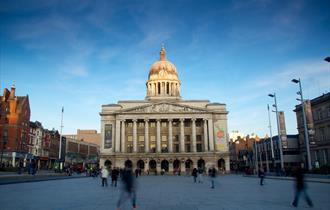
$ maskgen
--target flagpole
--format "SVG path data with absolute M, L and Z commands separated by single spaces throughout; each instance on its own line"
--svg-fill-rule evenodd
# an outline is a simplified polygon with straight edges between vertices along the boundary
M 61 156 L 62 144 L 62 135 L 63 125 L 63 121 L 64 107 L 62 107 L 61 118 L 60 134 L 59 149 L 59 153 L 60 169 L 62 170 Z

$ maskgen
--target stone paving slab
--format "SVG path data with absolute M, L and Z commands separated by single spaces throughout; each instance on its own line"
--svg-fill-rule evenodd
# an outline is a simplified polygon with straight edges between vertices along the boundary
M 198 184 L 193 182 L 191 177 L 181 176 L 146 176 L 137 178 L 137 203 L 140 210 L 229 210 L 234 209 L 241 210 L 260 210 L 265 209 L 270 210 L 309 209 L 305 201 L 301 198 L 298 208 L 292 208 L 290 204 L 294 196 L 293 185 L 293 181 L 267 179 L 264 186 L 258 185 L 259 180 L 241 176 L 230 175 L 216 177 L 216 189 L 211 189 L 207 178 L 204 179 L 204 183 Z M 73 179 L 28 183 L 5 185 L 0 186 L 0 196 L 1 210 L 79 210 L 114 210 L 120 193 L 120 187 L 115 188 L 110 186 L 106 187 L 101 187 L 101 179 L 88 177 L 84 179 Z M 315 205 L 313 209 L 322 210 L 326 210 L 330 209 L 330 188 L 328 184 L 318 183 L 308 183 L 308 192 Z M 131 209 L 130 203 L 128 202 L 123 206 L 122 210 L 126 210 Z

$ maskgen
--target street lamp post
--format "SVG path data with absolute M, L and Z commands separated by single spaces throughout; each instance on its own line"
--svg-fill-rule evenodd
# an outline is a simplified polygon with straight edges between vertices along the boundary
M 274 100 L 275 104 L 273 105 L 275 108 L 276 118 L 277 122 L 278 138 L 279 142 L 280 156 L 281 169 L 282 171 L 284 170 L 284 166 L 283 153 L 282 142 L 280 132 L 279 117 L 278 112 L 278 108 L 277 104 L 276 95 L 275 93 L 271 94 L 268 94 L 268 96 L 274 98 Z
M 61 155 L 62 151 L 62 135 L 63 123 L 63 119 L 64 107 L 62 107 L 61 118 L 60 134 L 59 149 L 59 165 L 61 171 L 62 169 Z
M 308 170 L 311 170 L 312 168 L 311 162 L 310 149 L 309 138 L 307 124 L 306 115 L 304 106 L 304 102 L 302 88 L 300 78 L 298 80 L 296 79 L 292 79 L 291 81 L 297 84 L 298 82 L 300 90 L 300 91 L 296 93 L 302 97 L 298 100 L 301 101 L 302 111 L 303 115 L 304 131 L 305 140 L 307 156 L 308 168 Z
M 267 103 L 268 115 L 269 124 L 270 134 L 270 139 L 271 149 L 272 161 L 274 169 L 275 167 L 275 163 L 274 154 L 273 139 L 272 139 L 273 137 L 272 132 L 272 128 L 270 116 L 270 111 L 269 106 Z

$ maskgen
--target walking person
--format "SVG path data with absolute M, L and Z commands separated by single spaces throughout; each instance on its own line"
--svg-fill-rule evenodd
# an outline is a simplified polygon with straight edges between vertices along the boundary
M 19 162 L 18 174 L 19 174 L 23 173 L 21 172 L 24 171 L 23 165 L 23 161 L 21 159 Z
M 121 205 L 128 199 L 126 198 L 131 198 L 132 202 L 132 205 L 133 209 L 137 209 L 136 202 L 136 189 L 135 182 L 133 174 L 131 167 L 127 166 L 126 165 L 122 175 L 122 181 L 123 183 L 122 190 L 121 194 L 117 203 L 117 210 L 120 210 Z
M 211 188 L 214 189 L 215 187 L 215 182 L 216 174 L 216 170 L 214 166 L 212 166 L 209 170 L 208 172 L 210 177 L 211 184 Z
M 260 179 L 260 185 L 262 186 L 263 185 L 263 181 L 265 177 L 265 173 L 263 168 L 261 167 L 258 172 L 258 175 Z
M 196 168 L 194 168 L 192 172 L 192 175 L 194 179 L 194 183 L 196 183 L 197 177 L 197 173 L 198 173 Z
M 101 170 L 102 185 L 102 187 L 107 186 L 108 186 L 108 182 L 107 181 L 109 174 L 109 172 L 107 168 L 106 167 L 102 167 Z
M 112 171 L 111 176 L 112 181 L 111 182 L 111 186 L 113 186 L 117 187 L 117 182 L 119 174 L 119 172 L 118 168 L 116 168 L 114 167 Z
M 306 186 L 304 182 L 304 174 L 303 170 L 299 165 L 298 168 L 294 171 L 295 183 L 295 195 L 294 200 L 292 204 L 295 208 L 296 206 L 297 208 L 299 199 L 301 193 L 304 193 L 305 199 L 307 203 L 310 207 L 313 207 L 313 204 L 310 198 L 307 193 L 306 188 Z
M 203 183 L 203 176 L 202 178 L 203 174 L 203 170 L 200 166 L 200 168 L 198 168 L 198 183 Z

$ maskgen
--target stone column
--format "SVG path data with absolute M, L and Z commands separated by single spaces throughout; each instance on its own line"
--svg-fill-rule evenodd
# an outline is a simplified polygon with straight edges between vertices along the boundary
M 207 151 L 209 151 L 208 144 L 208 138 L 207 123 L 207 119 L 203 119 L 204 123 L 204 149 L 205 153 Z
M 133 119 L 133 152 L 136 153 L 137 151 L 137 120 L 135 119 Z
M 145 152 L 148 153 L 149 151 L 150 146 L 149 145 L 149 132 L 148 119 L 145 119 Z
M 126 139 L 125 134 L 125 120 L 122 120 L 121 123 L 121 152 L 125 153 L 126 151 L 126 146 L 125 137 Z
M 194 118 L 191 119 L 192 123 L 192 152 L 197 152 L 196 143 L 196 123 L 195 125 L 196 119 Z
M 185 148 L 184 133 L 184 119 L 180 119 L 180 152 L 185 152 Z
M 115 137 L 116 135 L 115 146 L 115 152 L 120 152 L 120 120 L 116 120 L 116 133 Z
M 168 136 L 169 152 L 172 153 L 173 151 L 173 143 L 172 128 L 172 119 L 168 119 L 168 124 L 169 122 L 168 127 Z
M 160 129 L 160 119 L 155 120 L 157 121 L 157 130 L 156 145 L 156 149 L 157 153 L 160 153 L 161 151 L 161 144 Z
M 214 151 L 214 145 L 213 130 L 213 120 L 211 119 L 208 120 L 209 137 L 209 141 L 210 151 Z

